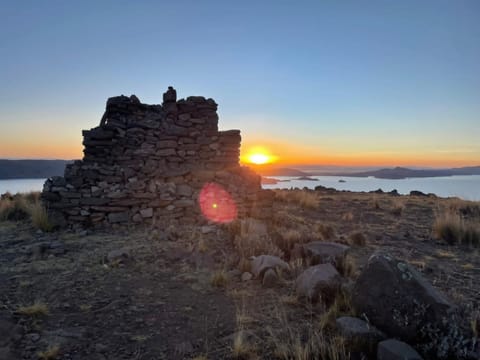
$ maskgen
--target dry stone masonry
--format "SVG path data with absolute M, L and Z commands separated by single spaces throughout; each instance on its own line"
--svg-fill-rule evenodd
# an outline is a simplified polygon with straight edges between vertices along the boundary
M 231 209 L 222 209 L 223 199 L 214 197 L 230 196 L 229 201 L 237 207 L 234 212 L 238 217 L 249 216 L 258 209 L 265 194 L 261 192 L 260 177 L 248 168 L 239 165 L 239 157 L 241 137 L 240 130 L 218 131 L 217 105 L 214 100 L 194 95 L 177 101 L 175 89 L 170 88 L 163 94 L 163 105 L 149 105 L 141 103 L 135 95 L 108 98 L 105 112 L 98 127 L 83 131 L 84 158 L 66 166 L 64 177 L 53 177 L 46 181 L 42 195 L 51 216 L 58 225 L 101 226 L 115 224 L 159 224 L 176 219 L 190 223 L 201 223 L 207 220 L 201 213 L 200 201 L 212 201 L 213 211 L 220 213 L 226 211 L 232 213 Z M 224 189 L 219 194 L 207 194 L 207 198 L 199 199 L 203 187 L 213 184 Z

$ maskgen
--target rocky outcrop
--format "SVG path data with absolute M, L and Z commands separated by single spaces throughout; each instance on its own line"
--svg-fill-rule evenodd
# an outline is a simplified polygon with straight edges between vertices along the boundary
M 239 165 L 240 130 L 218 131 L 217 105 L 214 100 L 198 96 L 193 96 L 176 101 L 176 90 L 170 87 L 163 97 L 163 105 L 145 105 L 135 96 L 119 96 L 108 99 L 105 112 L 98 127 L 83 131 L 84 159 L 66 166 L 64 177 L 49 178 L 45 183 L 42 197 L 57 225 L 76 225 L 87 226 L 121 224 L 158 224 L 165 220 L 179 219 L 183 222 L 196 223 L 208 220 L 226 222 L 238 217 L 246 216 L 255 211 L 261 206 L 260 177 L 250 170 Z

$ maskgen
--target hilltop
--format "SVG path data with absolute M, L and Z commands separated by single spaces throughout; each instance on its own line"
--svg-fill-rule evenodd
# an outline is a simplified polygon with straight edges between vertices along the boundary
M 46 178 L 54 176 L 61 176 L 64 172 L 65 166 L 74 160 L 18 160 L 0 159 L 0 179 L 10 179 L 33 178 Z

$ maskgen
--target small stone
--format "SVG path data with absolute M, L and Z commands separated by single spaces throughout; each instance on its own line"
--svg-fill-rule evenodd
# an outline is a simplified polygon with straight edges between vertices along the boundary
M 270 268 L 264 273 L 263 278 L 262 285 L 267 288 L 275 286 L 278 282 L 278 280 L 279 280 L 276 272 L 274 269 Z
M 418 352 L 409 345 L 403 342 L 393 339 L 389 339 L 379 343 L 377 350 L 377 360 L 420 360 L 424 359 L 418 354 Z
M 250 281 L 253 277 L 253 275 L 249 272 L 243 272 L 241 276 L 241 280 L 245 282 L 246 281 Z
M 140 213 L 143 218 L 151 218 L 153 215 L 153 208 L 149 208 L 145 209 L 142 209 L 141 208 Z
M 289 265 L 277 256 L 267 255 L 261 255 L 256 257 L 252 261 L 252 272 L 256 278 L 260 277 L 261 278 L 265 272 L 269 269 L 274 269 L 276 268 L 287 271 L 289 270 Z

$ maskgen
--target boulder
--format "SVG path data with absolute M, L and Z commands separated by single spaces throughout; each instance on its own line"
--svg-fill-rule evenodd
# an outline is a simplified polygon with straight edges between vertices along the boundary
M 343 268 L 344 259 L 350 247 L 342 244 L 331 242 L 315 241 L 303 245 L 303 255 L 310 260 L 311 265 L 330 263 L 340 270 Z
M 328 301 L 334 298 L 335 294 L 339 291 L 341 284 L 341 279 L 340 275 L 333 265 L 329 264 L 321 264 L 307 268 L 301 275 L 299 275 L 295 282 L 295 289 L 296 293 L 299 297 L 307 299 L 314 302 L 321 298 Z
M 256 278 L 263 278 L 264 273 L 269 269 L 276 269 L 276 268 L 287 271 L 289 270 L 289 265 L 284 261 L 277 256 L 267 255 L 261 255 L 253 258 L 251 265 L 251 271 Z
M 416 350 L 409 345 L 403 342 L 393 339 L 389 339 L 379 343 L 377 350 L 377 360 L 422 360 L 423 358 L 418 354 Z
M 269 270 L 268 268 L 264 274 L 262 284 L 263 286 L 268 288 L 273 287 L 278 283 L 278 276 L 275 270 L 271 268 Z
M 377 252 L 370 257 L 366 266 L 358 278 L 353 288 L 352 295 L 352 303 L 357 313 L 366 315 L 370 322 L 390 335 L 407 341 L 416 340 L 421 330 L 427 327 L 434 327 L 441 323 L 454 308 L 451 303 L 412 267 L 407 263 L 400 261 L 385 253 Z
M 342 336 L 344 338 L 349 349 L 353 351 L 358 351 L 373 352 L 375 349 L 378 342 L 383 340 L 386 338 L 385 334 L 372 325 L 361 319 L 348 316 L 344 316 L 336 319 L 336 325 L 337 329 Z
M 241 276 L 241 280 L 245 282 L 246 281 L 252 280 L 253 276 L 250 272 L 243 272 Z

